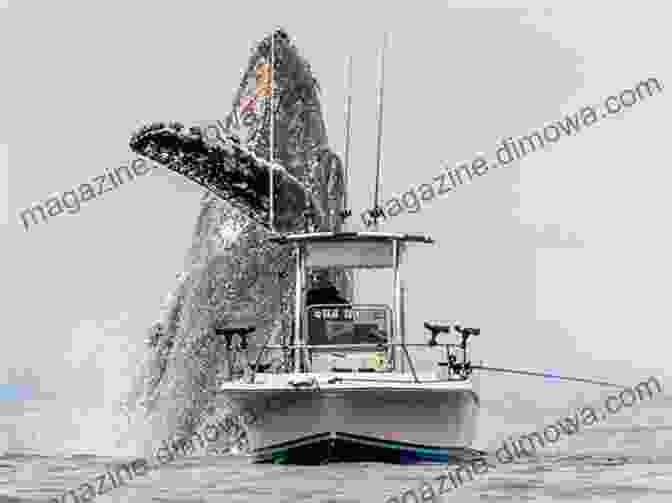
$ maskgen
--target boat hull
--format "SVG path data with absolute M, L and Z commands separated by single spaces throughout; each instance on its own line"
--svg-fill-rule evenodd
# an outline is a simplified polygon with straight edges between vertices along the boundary
M 372 461 L 404 464 L 411 463 L 446 463 L 478 454 L 470 446 L 474 438 L 479 402 L 477 394 L 467 387 L 450 388 L 450 384 L 437 385 L 428 390 L 426 386 L 408 383 L 404 386 L 385 385 L 353 387 L 349 389 L 325 388 L 307 390 L 227 391 L 225 396 L 246 419 L 249 443 L 254 461 L 296 464 L 317 464 L 342 461 L 353 462 Z
M 451 447 L 445 448 L 387 440 L 369 436 L 354 435 L 342 432 L 331 432 L 302 438 L 295 441 L 254 450 L 252 457 L 255 462 L 260 463 L 311 465 L 339 462 L 375 462 L 397 464 L 439 463 L 443 464 L 456 463 L 471 458 L 481 457 L 484 453 L 465 447 Z

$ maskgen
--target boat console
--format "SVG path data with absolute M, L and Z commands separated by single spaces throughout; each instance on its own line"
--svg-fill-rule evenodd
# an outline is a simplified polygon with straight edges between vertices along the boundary
M 467 342 L 470 337 L 481 333 L 479 329 L 463 327 L 454 323 L 439 323 L 427 322 L 423 325 L 430 333 L 430 339 L 425 343 L 406 343 L 403 290 L 401 285 L 400 266 L 409 243 L 433 243 L 432 239 L 424 236 L 381 232 L 317 232 L 310 233 L 275 235 L 270 241 L 293 247 L 296 262 L 295 299 L 293 326 L 291 332 L 281 345 L 264 344 L 253 367 L 252 383 L 256 371 L 263 371 L 261 359 L 266 351 L 280 350 L 283 354 L 283 372 L 293 373 L 348 372 L 394 372 L 404 374 L 408 368 L 415 382 L 420 383 L 408 348 L 433 348 L 439 346 L 445 347 L 445 359 L 439 360 L 436 381 L 465 380 L 472 374 L 467 352 Z M 385 269 L 392 272 L 392 284 L 393 304 L 357 304 L 340 296 L 333 287 L 325 282 L 319 287 L 308 288 L 309 272 L 339 269 Z M 438 343 L 438 337 L 444 334 L 458 335 L 457 343 Z M 237 329 L 242 342 L 246 334 Z
M 353 305 L 323 304 L 307 307 L 304 316 L 304 334 L 310 348 L 308 353 L 312 369 L 326 371 L 375 371 L 384 367 L 387 345 L 390 341 L 392 322 L 392 311 L 388 305 Z
M 392 314 L 388 305 L 334 305 L 324 304 L 310 306 L 305 310 L 304 321 L 306 339 L 311 346 L 318 346 L 341 345 L 352 345 L 354 350 L 360 344 L 386 344 L 390 333 Z

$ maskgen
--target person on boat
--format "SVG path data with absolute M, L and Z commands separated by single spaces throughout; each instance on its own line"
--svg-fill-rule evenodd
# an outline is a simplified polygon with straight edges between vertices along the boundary
M 350 303 L 341 296 L 339 291 L 331 282 L 326 274 L 327 273 L 318 273 L 313 276 L 313 286 L 308 292 L 306 298 L 306 305 L 309 306 L 319 304 L 335 304 L 346 305 Z

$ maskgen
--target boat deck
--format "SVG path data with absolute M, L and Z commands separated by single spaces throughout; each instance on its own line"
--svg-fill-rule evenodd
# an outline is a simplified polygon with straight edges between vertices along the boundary
M 220 391 L 226 392 L 241 391 L 248 393 L 259 393 L 266 394 L 273 390 L 284 391 L 293 390 L 300 391 L 323 390 L 372 390 L 370 389 L 439 391 L 454 390 L 471 390 L 473 386 L 473 379 L 437 379 L 434 373 L 418 373 L 419 382 L 415 382 L 412 375 L 395 372 L 328 372 L 326 373 L 302 373 L 280 374 L 256 373 L 254 382 L 242 380 L 225 382 L 220 387 Z

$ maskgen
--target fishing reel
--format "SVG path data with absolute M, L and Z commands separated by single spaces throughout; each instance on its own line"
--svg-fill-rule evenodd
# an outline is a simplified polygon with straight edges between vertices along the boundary
M 452 372 L 457 375 L 464 379 L 466 379 L 472 374 L 473 370 L 471 367 L 471 362 L 457 363 L 450 364 L 449 361 L 449 366 Z
M 480 336 L 480 328 L 475 328 L 463 327 L 456 324 L 453 328 L 462 338 L 461 346 L 463 353 L 463 362 L 459 363 L 454 363 L 451 367 L 458 375 L 465 379 L 471 375 L 473 371 L 470 360 L 468 360 L 467 349 L 467 342 L 470 336 Z
M 424 327 L 430 331 L 430 338 L 427 343 L 429 347 L 434 347 L 439 345 L 437 340 L 438 336 L 444 333 L 449 334 L 453 331 L 461 337 L 461 342 L 459 346 L 454 344 L 446 344 L 446 360 L 442 363 L 438 363 L 442 367 L 447 367 L 448 372 L 447 377 L 456 376 L 462 379 L 467 379 L 473 371 L 471 363 L 468 359 L 467 342 L 470 336 L 480 335 L 480 329 L 476 328 L 463 327 L 458 324 L 446 324 L 425 322 Z M 462 357 L 462 361 L 458 361 L 457 356 L 452 352 L 459 347 L 461 351 Z

